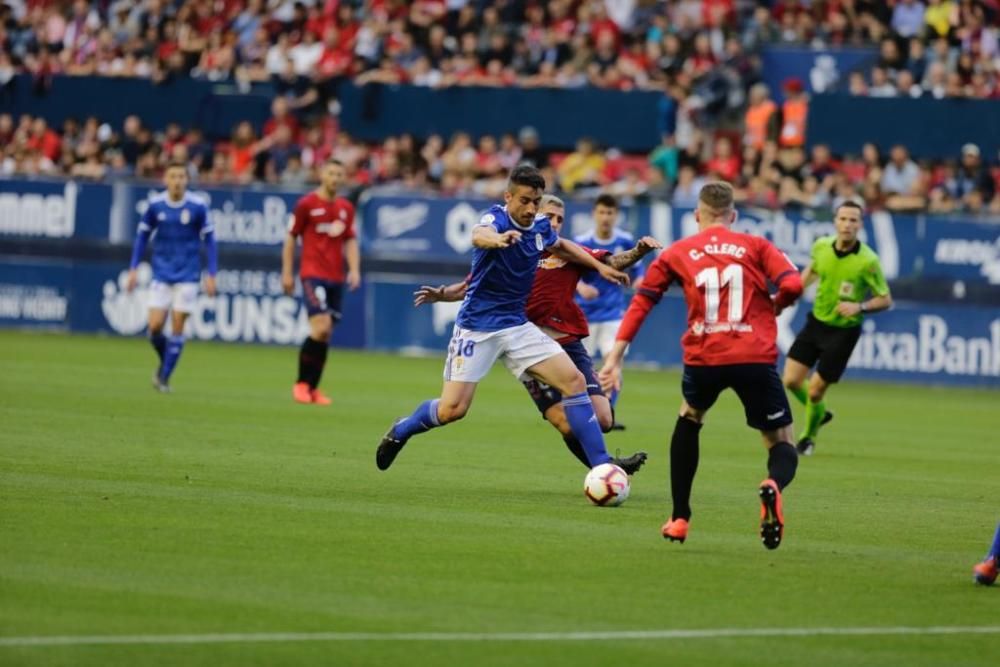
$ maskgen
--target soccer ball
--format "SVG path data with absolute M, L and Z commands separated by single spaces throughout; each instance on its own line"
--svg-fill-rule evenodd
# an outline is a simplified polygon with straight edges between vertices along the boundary
M 604 463 L 591 469 L 584 480 L 584 495 L 594 504 L 600 506 L 619 506 L 629 497 L 630 487 L 628 476 L 622 468 L 611 463 Z

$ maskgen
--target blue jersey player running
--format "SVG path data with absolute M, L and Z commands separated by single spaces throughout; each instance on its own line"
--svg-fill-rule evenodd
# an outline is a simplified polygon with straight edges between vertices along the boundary
M 616 335 L 628 304 L 628 299 L 621 285 L 608 281 L 597 275 L 590 275 L 581 280 L 577 288 L 577 301 L 586 317 L 591 334 L 582 341 L 587 353 L 593 358 L 597 358 L 598 351 L 602 359 L 607 357 L 614 345 Z M 635 244 L 634 236 L 615 227 L 619 212 L 618 202 L 612 195 L 602 194 L 595 201 L 592 211 L 594 229 L 590 232 L 573 238 L 578 243 L 586 247 L 615 254 L 631 249 Z M 629 272 L 634 287 L 638 288 L 643 274 L 643 267 L 637 263 Z M 613 389 L 609 397 L 612 408 L 616 406 L 620 389 Z M 611 429 L 624 430 L 624 425 L 617 421 Z
M 188 176 L 185 164 L 172 163 L 167 167 L 164 178 L 166 192 L 152 197 L 138 226 L 126 285 L 129 292 L 135 288 L 137 281 L 136 268 L 143 257 L 148 243 L 153 238 L 152 264 L 153 280 L 150 286 L 149 309 L 149 326 L 150 340 L 161 362 L 153 377 L 154 388 L 165 393 L 170 392 L 169 381 L 179 359 L 184 345 L 184 326 L 196 303 L 201 275 L 200 245 L 204 242 L 207 253 L 207 275 L 205 279 L 205 290 L 210 297 L 216 294 L 217 248 L 207 206 L 187 193 Z M 171 336 L 165 336 L 163 332 L 168 313 L 172 313 Z
M 458 314 L 444 370 L 444 382 L 440 398 L 424 401 L 410 416 L 397 420 L 382 438 L 376 453 L 377 468 L 387 470 L 410 437 L 463 418 L 470 407 L 478 384 L 499 358 L 515 377 L 531 376 L 560 391 L 567 422 L 583 448 L 592 467 L 612 460 L 605 448 L 603 435 L 588 394 L 586 380 L 560 345 L 528 320 L 525 310 L 541 254 L 546 251 L 563 259 L 588 266 L 610 280 L 627 285 L 629 277 L 607 265 L 574 244 L 560 240 L 545 216 L 536 216 L 546 182 L 537 168 L 522 164 L 512 171 L 504 196 L 505 206 L 494 205 L 474 228 L 472 236 L 474 251 L 468 290 Z

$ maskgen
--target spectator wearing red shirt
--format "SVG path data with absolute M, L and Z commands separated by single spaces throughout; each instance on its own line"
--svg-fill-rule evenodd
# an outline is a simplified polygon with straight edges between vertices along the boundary
M 254 166 L 257 149 L 255 133 L 251 124 L 247 121 L 240 122 L 234 132 L 229 149 L 231 173 L 242 183 L 253 179 Z
M 58 134 L 50 128 L 44 118 L 39 117 L 34 119 L 31 128 L 31 132 L 27 142 L 27 147 L 32 150 L 36 150 L 53 162 L 60 156 L 62 143 Z
M 602 36 L 609 35 L 614 39 L 614 48 L 618 51 L 621 47 L 621 32 L 618 26 L 608 15 L 605 7 L 603 3 L 596 3 L 594 17 L 590 24 L 590 35 L 592 44 L 597 45 L 601 43 Z
M 353 53 L 354 48 L 360 26 L 359 22 L 355 18 L 353 6 L 347 3 L 341 3 L 336 10 L 336 16 L 335 25 L 339 32 L 342 48 L 349 53 Z
M 173 20 L 166 20 L 162 27 L 162 37 L 159 41 L 155 52 L 158 59 L 162 62 L 166 62 L 179 48 L 177 36 L 177 23 Z
M 694 41 L 694 51 L 687 62 L 686 67 L 692 78 L 697 78 L 707 73 L 717 64 L 717 60 L 711 48 L 711 43 L 707 33 L 702 32 L 697 34 Z
M 311 33 L 318 39 L 324 36 L 328 27 L 334 25 L 334 20 L 332 15 L 328 14 L 318 6 L 315 5 L 308 10 L 308 16 L 305 26 L 305 30 Z
M 716 139 L 714 146 L 714 155 L 706 164 L 708 171 L 717 174 L 720 179 L 730 182 L 736 181 L 740 173 L 741 163 L 739 156 L 734 154 L 732 142 L 729 138 L 724 136 Z
M 283 97 L 276 97 L 271 104 L 272 117 L 265 122 L 263 129 L 263 134 L 265 137 L 271 135 L 281 126 L 287 127 L 295 141 L 298 141 L 300 136 L 300 126 L 299 122 L 290 112 L 290 108 L 287 98 Z
M 353 62 L 353 56 L 350 50 L 346 49 L 340 31 L 334 26 L 329 26 L 324 33 L 323 46 L 323 51 L 316 65 L 316 72 L 320 79 L 328 79 L 343 76 L 350 73 Z
M 723 26 L 729 24 L 732 20 L 735 14 L 733 0 L 703 0 L 702 5 L 702 21 L 705 26 L 714 28 Z

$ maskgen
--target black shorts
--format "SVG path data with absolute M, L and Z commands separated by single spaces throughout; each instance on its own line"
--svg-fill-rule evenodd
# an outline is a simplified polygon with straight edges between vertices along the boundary
M 329 314 L 335 323 L 341 319 L 341 312 L 344 283 L 335 282 L 314 278 L 302 278 L 303 298 L 309 317 L 322 314 Z
M 593 361 L 580 340 L 575 341 L 561 345 L 563 349 L 570 357 L 577 368 L 584 376 L 587 386 L 588 395 L 604 395 L 593 367 Z M 555 389 L 546 384 L 532 378 L 523 383 L 543 417 L 547 410 L 562 401 L 562 395 Z
M 699 410 L 708 410 L 715 402 L 722 391 L 730 387 L 736 392 L 744 408 L 747 424 L 754 429 L 770 431 L 792 424 L 792 414 L 783 385 L 774 365 L 762 363 L 712 366 L 684 366 L 682 381 L 682 392 L 687 404 Z
M 824 381 L 831 383 L 837 382 L 843 374 L 861 334 L 861 327 L 834 327 L 821 322 L 809 312 L 806 324 L 798 334 L 787 354 L 788 358 L 795 360 L 810 368 L 815 364 L 817 371 Z

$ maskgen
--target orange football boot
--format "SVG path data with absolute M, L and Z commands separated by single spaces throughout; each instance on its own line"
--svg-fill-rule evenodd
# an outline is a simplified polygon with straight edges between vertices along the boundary
M 996 556 L 990 556 L 983 561 L 977 564 L 974 568 L 974 579 L 976 583 L 986 585 L 992 585 L 996 580 L 998 576 L 998 560 Z
M 312 391 L 307 382 L 297 382 L 293 387 L 292 395 L 294 400 L 299 403 L 303 403 L 308 404 L 313 402 Z
M 689 525 L 689 521 L 682 518 L 669 520 L 662 526 L 661 531 L 663 537 L 671 541 L 676 541 L 682 543 L 686 540 Z
M 784 522 L 783 518 L 781 494 L 776 482 L 770 478 L 763 481 L 759 488 L 759 494 L 761 505 L 761 520 L 760 533 L 762 541 L 765 547 L 772 550 L 779 547 L 782 539 Z
M 321 405 L 324 406 L 332 404 L 332 400 L 318 389 L 314 389 L 311 393 L 312 402 L 317 405 Z

